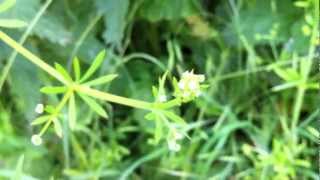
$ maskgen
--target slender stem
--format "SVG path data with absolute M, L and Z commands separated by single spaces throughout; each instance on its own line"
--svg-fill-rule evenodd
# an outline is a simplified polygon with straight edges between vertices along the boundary
M 153 110 L 154 108 L 152 107 L 154 107 L 153 103 L 132 99 L 119 96 L 104 92 L 99 91 L 94 89 L 92 89 L 89 87 L 78 85 L 75 86 L 75 91 L 86 94 L 90 96 L 98 99 L 107 101 L 111 102 L 128 106 L 132 107 L 137 108 L 148 110 Z
M 23 34 L 19 41 L 19 44 L 23 45 L 29 35 L 41 17 L 49 6 L 51 4 L 52 0 L 47 0 L 45 4 L 42 7 L 37 14 L 33 19 L 26 30 Z M 0 92 L 1 92 L 3 85 L 8 75 L 16 57 L 18 53 L 14 50 L 10 56 L 8 60 L 8 62 L 6 66 L 4 67 L 2 75 L 0 78 Z
M 38 134 L 41 136 L 45 133 L 48 128 L 53 121 L 58 115 L 59 113 L 67 102 L 71 95 L 72 95 L 73 91 L 74 90 L 69 90 L 64 96 L 62 100 L 58 105 L 53 115 L 52 116 L 41 130 L 42 131 Z
M 314 57 L 315 48 L 316 48 L 314 43 L 317 38 L 318 34 L 319 20 L 319 0 L 314 0 L 315 4 L 314 15 L 315 17 L 314 22 L 312 35 L 310 39 L 310 46 L 308 56 L 305 60 L 307 63 L 302 65 L 306 66 L 303 72 L 301 72 L 302 74 L 302 83 L 298 88 L 297 93 L 297 97 L 294 106 L 294 111 L 291 129 L 293 129 L 297 126 L 301 111 L 301 109 L 306 88 L 305 85 L 307 83 L 309 75 L 310 72 L 313 64 L 312 61 Z
M 43 60 L 36 56 L 21 45 L 11 38 L 6 34 L 2 31 L 0 31 L 0 39 L 4 40 L 3 41 L 14 49 L 21 54 L 26 58 L 33 63 L 38 66 L 49 74 L 54 77 L 61 82 L 66 85 L 69 84 L 67 80 L 56 70 L 52 67 L 43 61 Z
M 72 63 L 73 59 L 76 55 L 80 47 L 91 31 L 100 19 L 101 19 L 102 15 L 98 14 L 100 15 L 96 15 L 94 18 L 86 28 L 80 36 L 81 37 L 77 40 L 69 58 L 67 68 L 68 66 L 68 70 L 70 70 Z
M 137 108 L 148 110 L 153 110 L 154 108 L 154 103 L 145 102 L 145 101 L 136 100 L 119 96 L 89 88 L 83 85 L 74 85 L 75 91 L 78 91 L 98 99 L 120 104 L 132 107 Z M 1 39 L 10 46 L 20 53 L 30 61 L 38 66 L 49 74 L 51 75 L 64 84 L 70 87 L 70 83 L 56 70 L 39 58 L 19 44 L 14 40 L 4 33 L 5 32 L 0 31 L 0 39 Z

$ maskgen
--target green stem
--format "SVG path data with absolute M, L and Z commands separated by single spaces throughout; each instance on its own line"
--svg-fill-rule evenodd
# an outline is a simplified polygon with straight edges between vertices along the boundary
M 148 110 L 153 110 L 154 108 L 154 107 L 153 103 L 132 99 L 119 96 L 104 92 L 99 91 L 85 86 L 77 85 L 76 87 L 75 85 L 75 90 L 79 92 L 83 93 L 95 98 L 106 101 L 124 105 L 132 107 L 137 108 Z
M 316 48 L 314 43 L 317 38 L 318 34 L 319 20 L 319 0 L 315 0 L 315 5 L 314 14 L 315 18 L 313 28 L 312 35 L 310 39 L 310 46 L 308 56 L 306 60 L 304 60 L 308 63 L 304 64 L 305 67 L 304 71 L 300 72 L 302 73 L 302 83 L 298 88 L 297 93 L 297 97 L 294 106 L 294 112 L 293 117 L 292 124 L 291 128 L 293 129 L 297 126 L 300 115 L 303 102 L 303 100 L 306 88 L 305 85 L 307 84 L 309 75 L 313 64 L 312 61 L 314 57 L 315 49 Z
M 3 41 L 14 49 L 21 54 L 26 58 L 33 63 L 38 66 L 49 74 L 54 77 L 61 82 L 66 85 L 69 84 L 67 80 L 56 70 L 52 67 L 46 63 L 41 59 L 26 49 L 21 45 L 11 38 L 6 34 L 2 31 L 0 31 L 0 39 L 4 40 Z
M 37 14 L 33 19 L 26 30 L 22 36 L 19 41 L 19 44 L 23 45 L 29 35 L 39 20 L 40 18 L 44 13 L 49 6 L 51 4 L 52 0 L 47 0 L 45 4 L 42 7 Z M 6 80 L 11 68 L 18 53 L 16 52 L 18 51 L 14 51 L 10 56 L 8 60 L 8 64 L 4 67 L 2 75 L 0 78 L 0 92 L 1 92 L 3 85 L 5 81 Z
M 52 116 L 41 130 L 42 131 L 38 134 L 41 136 L 44 134 L 49 127 L 50 125 L 53 121 L 59 114 L 59 113 L 67 102 L 71 95 L 72 95 L 73 91 L 72 89 L 68 91 L 64 96 L 62 100 L 58 105 L 53 115 Z

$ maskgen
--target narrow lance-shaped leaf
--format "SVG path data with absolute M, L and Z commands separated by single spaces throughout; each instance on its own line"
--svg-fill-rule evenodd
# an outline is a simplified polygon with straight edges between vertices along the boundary
M 154 138 L 155 138 L 155 143 L 158 144 L 161 139 L 163 135 L 163 126 L 162 122 L 160 118 L 156 118 L 155 124 L 156 123 Z
M 107 83 L 115 79 L 117 76 L 116 74 L 111 74 L 109 75 L 103 76 L 94 80 L 90 81 L 86 83 L 84 84 L 90 86 L 95 86 Z
M 88 96 L 79 94 L 79 95 L 88 105 L 91 109 L 101 116 L 107 118 L 108 116 L 104 109 L 99 105 L 96 101 L 89 97 Z
M 48 87 L 44 87 L 40 89 L 40 92 L 47 94 L 59 94 L 63 93 L 67 91 L 67 87 L 63 86 L 46 86 Z
M 79 81 L 81 76 L 81 71 L 79 59 L 76 57 L 73 59 L 73 69 L 76 82 L 77 81 Z
M 27 23 L 23 21 L 15 19 L 0 19 L 0 27 L 9 28 L 19 28 L 27 26 Z
M 57 63 L 55 63 L 55 67 L 58 72 L 68 81 L 72 81 L 72 79 L 69 74 L 64 67 Z
M 63 133 L 62 128 L 60 121 L 58 119 L 54 119 L 53 121 L 55 133 L 57 134 L 57 137 L 58 135 L 61 139 L 62 136 L 62 131 Z
M 23 179 L 23 169 L 24 159 L 24 155 L 21 155 L 19 159 L 15 170 L 14 177 L 13 175 L 11 179 L 14 180 L 18 180 Z
M 181 117 L 177 115 L 172 112 L 168 111 L 162 111 L 164 114 L 166 116 L 173 121 L 177 122 L 176 123 L 185 125 L 186 123 Z
M 102 51 L 97 55 L 92 64 L 81 79 L 80 82 L 83 82 L 90 78 L 96 71 L 99 68 L 103 61 L 105 57 L 106 51 L 104 50 Z
M 70 97 L 69 104 L 68 115 L 69 125 L 72 130 L 74 130 L 76 123 L 76 110 L 75 97 L 73 93 Z
M 0 13 L 6 11 L 15 5 L 16 1 L 17 0 L 4 0 L 0 5 Z
M 44 115 L 46 116 L 41 116 L 37 118 L 33 121 L 32 121 L 31 125 L 33 126 L 41 124 L 46 122 L 50 117 L 50 115 Z

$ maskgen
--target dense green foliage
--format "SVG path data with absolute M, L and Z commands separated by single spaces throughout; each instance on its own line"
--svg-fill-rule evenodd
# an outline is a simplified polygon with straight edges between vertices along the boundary
M 97 104 L 86 96 L 70 105 L 69 110 L 77 107 L 76 128 L 72 131 L 68 128 L 68 112 L 67 107 L 62 114 L 62 124 L 63 138 L 56 137 L 53 127 L 46 133 L 42 146 L 34 146 L 30 140 L 31 136 L 39 131 L 39 127 L 30 125 L 37 117 L 35 110 L 36 104 L 57 104 L 61 98 L 60 94 L 46 95 L 40 92 L 41 87 L 57 85 L 57 81 L 20 55 L 12 56 L 13 49 L 0 40 L 0 59 L 1 77 L 6 80 L 1 90 L 0 103 L 0 179 L 187 179 L 318 179 L 318 152 L 319 125 L 316 120 L 320 113 L 317 107 L 320 101 L 318 94 L 319 87 L 316 61 L 319 57 L 319 0 L 225 0 L 74 0 L 17 0 L 13 7 L 3 13 L 0 5 L 0 29 L 18 41 L 24 35 L 27 41 L 22 45 L 50 64 L 59 63 L 56 68 L 72 72 L 72 61 L 76 55 L 80 62 L 82 71 L 89 68 L 96 56 L 101 50 L 106 49 L 106 57 L 100 61 L 98 73 L 90 74 L 106 82 L 113 80 L 111 84 L 98 86 L 100 90 L 131 98 L 152 102 L 154 93 L 161 90 L 172 91 L 176 88 L 169 83 L 157 90 L 153 89 L 166 71 L 169 79 L 182 76 L 183 72 L 193 69 L 196 74 L 204 74 L 208 87 L 196 101 L 184 104 L 175 110 L 187 122 L 188 138 L 180 139 L 181 149 L 177 152 L 171 152 L 165 139 L 157 138 L 162 132 L 157 128 L 163 124 L 146 117 L 147 111 L 101 101 Z M 8 76 L 4 73 L 10 60 L 14 60 Z M 168 114 L 174 120 L 181 121 L 178 117 Z M 111 76 L 107 74 L 118 74 L 118 78 Z M 11 26 L 23 27 L 14 30 Z

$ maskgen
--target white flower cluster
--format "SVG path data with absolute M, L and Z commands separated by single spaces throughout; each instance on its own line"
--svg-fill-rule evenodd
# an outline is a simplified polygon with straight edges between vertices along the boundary
M 205 78 L 205 76 L 203 75 L 198 75 L 193 73 L 193 71 L 187 71 L 182 74 L 182 77 L 178 83 L 178 85 L 180 92 L 180 96 L 186 101 L 190 100 L 201 95 L 201 92 L 200 83 L 204 82 Z
M 177 142 L 178 140 L 182 140 L 184 136 L 180 133 L 175 130 L 174 129 L 167 139 L 167 142 L 169 150 L 172 151 L 176 152 L 180 151 L 181 147 L 182 146 L 178 143 Z

